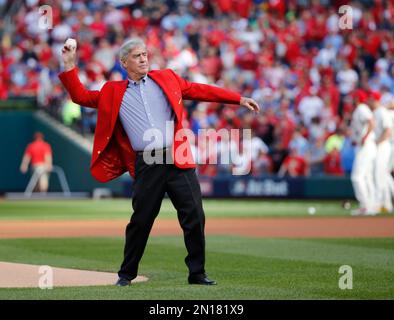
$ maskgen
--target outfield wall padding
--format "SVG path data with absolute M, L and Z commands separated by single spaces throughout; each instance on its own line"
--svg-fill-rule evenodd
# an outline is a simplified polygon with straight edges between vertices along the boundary
M 353 199 L 354 195 L 350 179 L 349 177 L 331 177 L 325 176 L 319 177 L 297 178 L 281 178 L 274 176 L 255 177 L 247 176 L 220 176 L 215 178 L 203 177 L 199 177 L 202 194 L 204 197 L 219 198 L 280 198 L 303 199 Z M 123 195 L 126 197 L 132 196 L 132 181 L 125 178 Z
M 90 174 L 89 168 L 91 155 L 76 143 L 57 130 L 36 117 L 32 111 L 0 111 L 0 118 L 0 193 L 13 192 L 23 192 L 27 186 L 31 173 L 24 175 L 18 170 L 27 144 L 32 141 L 32 137 L 35 131 L 39 131 L 43 132 L 45 136 L 45 140 L 51 144 L 53 152 L 53 164 L 61 167 L 64 170 L 71 192 L 90 192 L 96 188 L 110 188 L 115 195 L 122 195 L 123 190 L 122 181 L 123 178 L 119 178 L 109 183 L 103 184 L 96 181 Z M 61 189 L 57 176 L 51 174 L 49 191 L 59 192 Z

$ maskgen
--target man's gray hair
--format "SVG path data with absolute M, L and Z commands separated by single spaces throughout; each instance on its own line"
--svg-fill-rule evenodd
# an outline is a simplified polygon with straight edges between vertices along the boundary
M 146 47 L 145 43 L 144 42 L 141 38 L 132 38 L 123 43 L 119 50 L 119 59 L 122 61 L 127 58 L 128 55 L 132 49 L 139 46 Z

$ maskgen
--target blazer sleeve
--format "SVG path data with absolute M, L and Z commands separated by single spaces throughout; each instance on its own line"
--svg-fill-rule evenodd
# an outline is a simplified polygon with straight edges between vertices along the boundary
M 214 102 L 219 102 L 229 104 L 240 104 L 241 95 L 236 92 L 214 86 L 198 83 L 190 82 L 182 78 L 174 72 L 170 70 L 174 75 L 177 79 L 181 89 L 182 93 L 182 98 L 186 100 L 192 100 Z
M 79 104 L 79 105 L 93 108 L 97 108 L 100 94 L 100 91 L 94 90 L 87 90 L 84 86 L 80 81 L 78 75 L 78 68 L 74 68 L 70 70 L 59 74 L 59 78 L 62 83 L 70 95 L 73 102 Z

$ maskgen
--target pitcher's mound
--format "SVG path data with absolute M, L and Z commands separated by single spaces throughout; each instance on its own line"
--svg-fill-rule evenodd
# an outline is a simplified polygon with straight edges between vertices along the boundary
M 2 262 L 0 262 L 0 288 L 37 288 L 50 285 L 51 279 L 53 279 L 53 287 L 84 286 L 114 285 L 118 278 L 117 273 L 98 272 L 92 271 L 58 268 L 25 264 Z M 148 278 L 144 276 L 137 276 L 131 283 L 143 282 L 148 280 Z

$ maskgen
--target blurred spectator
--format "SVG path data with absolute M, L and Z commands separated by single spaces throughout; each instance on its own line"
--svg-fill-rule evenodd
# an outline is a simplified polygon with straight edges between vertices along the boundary
M 324 173 L 327 175 L 342 176 L 344 173 L 341 162 L 341 155 L 338 149 L 336 147 L 333 149 L 328 153 L 327 154 L 324 159 Z
M 278 175 L 281 177 L 287 176 L 290 177 L 294 177 L 307 176 L 309 171 L 308 168 L 307 162 L 306 160 L 302 155 L 298 154 L 296 149 L 290 148 L 290 153 L 284 160 L 279 170 Z
M 328 155 L 330 153 L 335 149 L 339 151 L 342 149 L 345 139 L 343 132 L 343 130 L 340 126 L 340 128 L 337 128 L 336 132 L 327 138 L 325 145 L 325 150 Z
M 268 153 L 263 150 L 260 150 L 260 151 L 256 158 L 252 162 L 252 175 L 256 177 L 267 175 L 269 175 L 273 173 L 273 162 L 271 158 Z
M 311 122 L 313 118 L 320 116 L 323 112 L 324 107 L 324 103 L 322 99 L 317 95 L 318 91 L 316 87 L 311 87 L 308 93 L 300 102 L 298 106 L 298 109 L 302 117 L 302 121 L 308 128 L 311 124 Z
M 249 143 L 248 139 L 244 139 L 244 145 L 247 150 L 247 152 L 250 152 L 252 161 L 253 161 L 257 160 L 262 153 L 267 154 L 269 150 L 268 147 L 261 138 L 259 138 L 252 130 L 252 136 L 250 141 Z M 250 150 L 247 149 L 250 147 Z
M 48 143 L 44 141 L 44 135 L 40 132 L 36 132 L 34 135 L 34 141 L 26 147 L 20 167 L 20 171 L 24 174 L 26 173 L 30 163 L 33 171 L 33 175 L 38 175 L 38 180 L 34 190 L 41 192 L 47 192 L 49 184 L 49 174 L 52 169 L 52 151 L 51 147 Z
M 349 94 L 356 88 L 359 77 L 357 73 L 353 68 L 352 70 L 350 63 L 344 59 L 343 64 L 343 68 L 337 73 L 337 77 L 336 78 L 338 82 L 340 94 L 341 94 L 341 99 L 343 100 L 345 96 Z
M 345 135 L 345 139 L 344 139 L 341 151 L 341 167 L 343 168 L 344 172 L 346 175 L 350 175 L 352 170 L 354 160 L 355 156 L 355 147 L 352 140 L 350 128 L 346 128 Z
M 306 157 L 311 176 L 312 175 L 320 175 L 324 173 L 324 162 L 326 155 L 326 153 L 324 147 L 324 137 L 322 136 L 313 141 L 310 145 L 309 149 L 308 149 Z
M 309 143 L 307 139 L 303 136 L 299 128 L 294 133 L 292 138 L 289 144 L 289 148 L 296 151 L 297 154 L 301 156 L 305 156 L 309 149 Z
M 326 137 L 327 132 L 326 127 L 328 123 L 327 121 L 322 121 L 320 116 L 316 116 L 311 119 L 311 123 L 309 127 L 308 134 L 308 139 L 311 143 L 317 140 L 321 140 L 323 144 Z
M 109 42 L 106 38 L 101 38 L 99 41 L 98 45 L 93 56 L 93 59 L 102 65 L 104 69 L 104 72 L 108 72 L 114 66 L 116 57 L 115 58 L 115 53 Z M 99 74 L 102 75 L 102 73 Z
M 64 124 L 68 126 L 73 126 L 77 124 L 81 118 L 81 108 L 80 106 L 69 99 L 64 103 L 62 110 L 62 119 Z

